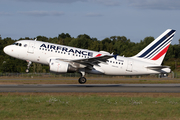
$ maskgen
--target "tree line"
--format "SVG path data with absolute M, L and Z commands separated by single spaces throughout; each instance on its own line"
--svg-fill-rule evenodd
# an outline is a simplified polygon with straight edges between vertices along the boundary
M 108 51 L 106 52 L 117 54 L 121 56 L 129 57 L 135 55 L 154 40 L 154 37 L 146 37 L 138 43 L 133 42 L 128 39 L 124 36 L 113 36 L 106 38 L 102 40 L 98 40 L 97 38 L 91 38 L 89 35 L 85 34 L 78 35 L 76 38 L 72 37 L 67 33 L 61 33 L 56 37 L 52 38 L 48 38 L 44 36 L 37 36 L 37 40 L 40 41 L 48 42 L 53 43 L 70 46 L 80 48 L 92 50 L 97 51 Z M 3 48 L 8 45 L 13 44 L 16 40 L 14 40 L 8 37 L 3 39 L 0 36 L 0 71 L 1 73 L 6 72 L 16 72 L 20 73 L 25 71 L 27 67 L 27 62 L 25 61 L 14 58 L 7 55 L 3 52 Z M 171 69 L 174 70 L 174 69 L 178 70 L 180 63 L 180 45 L 174 44 L 176 45 L 170 45 L 170 46 L 163 62 L 163 64 L 171 66 Z M 44 73 L 49 72 L 49 66 L 35 63 L 33 63 L 30 68 L 30 72 L 39 73 Z M 32 38 L 26 37 L 24 38 L 20 38 L 19 40 L 24 40 L 24 39 L 28 40 L 32 40 Z

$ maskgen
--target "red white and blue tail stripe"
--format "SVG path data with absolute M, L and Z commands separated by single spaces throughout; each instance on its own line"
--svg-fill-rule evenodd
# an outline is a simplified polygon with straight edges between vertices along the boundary
M 135 54 L 134 58 L 139 58 L 144 60 L 148 60 L 146 61 L 151 62 L 155 64 L 161 65 L 161 64 L 168 49 L 174 36 L 175 32 L 175 30 L 169 29 L 168 29 L 163 33 L 151 43 L 140 52 L 136 55 Z

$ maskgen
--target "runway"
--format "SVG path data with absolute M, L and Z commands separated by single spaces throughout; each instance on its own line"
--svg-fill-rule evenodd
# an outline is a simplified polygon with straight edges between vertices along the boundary
M 72 92 L 95 93 L 103 93 L 107 92 L 116 93 L 120 93 L 124 92 L 129 93 L 167 93 L 180 93 L 180 84 L 30 84 L 14 85 L 10 84 L 12 85 L 0 85 L 0 92 L 47 92 L 51 93 L 58 92 Z

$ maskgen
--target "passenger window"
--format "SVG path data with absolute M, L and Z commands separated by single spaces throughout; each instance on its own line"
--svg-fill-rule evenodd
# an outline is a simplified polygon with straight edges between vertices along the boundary
M 24 44 L 24 47 L 27 47 L 27 44 Z
M 19 42 L 19 46 L 22 46 L 21 42 L 20 44 Z

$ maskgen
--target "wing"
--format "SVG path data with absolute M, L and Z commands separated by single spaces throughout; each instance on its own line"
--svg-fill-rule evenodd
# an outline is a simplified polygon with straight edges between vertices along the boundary
M 88 67 L 86 68 L 92 69 L 94 65 L 95 66 L 99 66 L 99 63 L 108 64 L 106 63 L 109 58 L 111 58 L 115 57 L 115 59 L 117 55 L 102 55 L 104 56 L 100 56 L 91 58 L 77 59 L 70 60 L 68 59 L 69 60 L 65 59 L 56 59 L 58 60 L 62 60 L 66 62 L 68 62 L 73 66 L 77 68 L 83 68 Z

